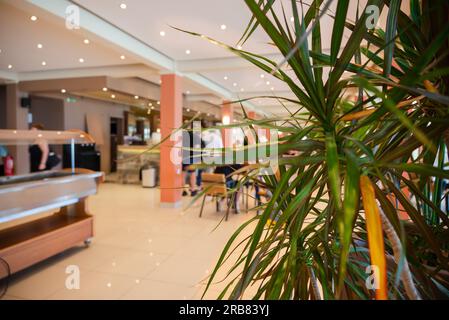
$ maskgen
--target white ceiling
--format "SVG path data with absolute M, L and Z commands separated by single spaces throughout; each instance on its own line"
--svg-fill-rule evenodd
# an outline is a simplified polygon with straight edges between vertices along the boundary
M 108 24 L 117 28 L 143 43 L 149 48 L 157 51 L 164 57 L 180 64 L 188 62 L 197 65 L 214 58 L 217 66 L 226 59 L 233 57 L 232 53 L 203 39 L 189 35 L 171 28 L 173 26 L 204 34 L 230 45 L 235 45 L 244 31 L 252 15 L 242 0 L 74 0 L 70 1 L 89 11 Z M 141 64 L 146 62 L 137 56 L 127 52 L 125 48 L 99 38 L 94 33 L 84 30 L 82 21 L 80 30 L 69 30 L 65 28 L 63 19 L 51 14 L 29 0 L 0 0 L 0 75 L 15 72 L 41 72 L 43 76 L 52 70 L 62 72 L 73 69 Z M 282 96 L 292 97 L 285 84 L 269 75 L 265 74 L 252 66 L 226 69 L 220 68 L 215 69 L 209 66 L 206 70 L 200 68 L 196 73 L 225 91 L 233 93 L 237 97 L 247 98 L 253 95 L 265 95 L 273 92 Z M 269 39 L 259 27 L 244 46 L 244 50 L 260 54 L 277 54 L 275 48 L 269 44 Z M 190 77 L 184 77 L 184 92 L 188 91 L 192 94 L 204 94 L 211 93 L 204 84 L 196 82 Z M 323 48 L 329 48 L 333 19 L 326 15 L 321 19 L 322 43 Z M 285 113 L 274 100 L 262 99 L 253 102 L 258 110 L 274 113 Z M 277 1 L 275 9 L 280 15 L 282 2 L 288 20 L 291 16 L 291 0 Z M 138 76 L 151 82 L 159 83 L 158 71 L 150 68 L 148 74 Z M 355 19 L 357 1 L 350 1 L 349 19 Z M 32 22 L 29 17 L 34 14 L 39 17 L 36 22 Z M 336 0 L 331 5 L 330 13 L 335 12 Z M 90 45 L 83 44 L 84 38 L 89 38 Z M 120 3 L 126 3 L 126 10 L 120 8 Z M 126 55 L 126 60 L 120 59 L 120 55 Z M 362 9 L 366 0 L 359 3 Z M 51 0 L 53 4 L 63 0 Z M 38 43 L 43 45 L 42 49 L 37 48 Z M 226 29 L 222 30 L 220 25 L 226 25 Z M 164 38 L 160 34 L 161 30 L 165 32 Z M 80 57 L 84 59 L 84 63 L 79 62 Z M 42 61 L 46 61 L 46 66 L 42 66 Z M 103 67 L 97 72 L 105 72 Z M 186 50 L 190 50 L 190 54 L 186 54 Z M 8 70 L 10 64 L 14 67 Z
M 114 52 L 107 47 L 90 39 L 90 45 L 83 44 L 85 37 L 82 30 L 69 30 L 61 26 L 60 22 L 54 19 L 47 19 L 39 18 L 34 22 L 30 20 L 30 13 L 9 5 L 0 1 L 0 47 L 0 69 L 18 72 L 30 72 L 63 69 L 94 67 L 137 63 L 130 56 L 121 61 L 119 52 Z M 42 49 L 37 48 L 38 43 L 42 45 Z M 84 63 L 79 62 L 80 57 L 84 59 Z M 46 61 L 46 66 L 42 66 L 42 61 Z M 13 69 L 8 69 L 8 65 L 12 65 Z

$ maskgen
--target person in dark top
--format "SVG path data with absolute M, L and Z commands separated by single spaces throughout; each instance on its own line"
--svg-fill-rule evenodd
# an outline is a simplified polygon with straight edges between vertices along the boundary
M 33 145 L 29 146 L 30 164 L 30 170 L 32 173 L 52 169 L 47 166 L 47 162 L 49 153 L 49 147 L 47 141 L 43 139 L 36 139 Z M 44 130 L 43 125 L 39 124 L 34 124 L 30 127 L 32 131 Z
M 205 129 L 209 128 L 209 124 L 205 120 L 201 120 L 201 133 L 200 137 L 201 151 L 197 154 L 199 157 L 199 162 L 203 163 L 203 158 L 205 155 L 206 142 L 204 139 L 203 134 Z M 199 168 L 197 171 L 196 180 L 196 184 L 198 189 L 201 190 L 202 186 L 202 174 L 205 170 L 203 168 Z
M 42 138 L 36 139 L 34 144 L 29 147 L 30 163 L 30 172 L 36 172 L 50 170 L 59 164 L 61 160 L 51 149 L 48 144 L 46 140 Z M 31 130 L 34 131 L 44 130 L 43 125 L 39 124 L 34 124 L 31 126 Z
M 188 181 L 191 196 L 196 196 L 197 192 L 197 185 L 196 170 L 191 167 L 192 164 L 196 164 L 201 162 L 201 151 L 198 149 L 202 148 L 202 143 L 200 135 L 196 132 L 192 131 L 191 127 L 182 131 L 182 148 L 182 159 L 183 181 L 185 182 L 188 176 L 189 183 Z M 183 196 L 189 195 L 184 189 Z

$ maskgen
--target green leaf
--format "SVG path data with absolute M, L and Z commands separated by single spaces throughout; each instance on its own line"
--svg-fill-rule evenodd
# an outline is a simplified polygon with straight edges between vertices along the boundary
M 344 31 L 347 12 L 349 4 L 349 0 L 341 0 L 337 2 L 337 7 L 332 31 L 331 46 L 331 62 L 333 66 L 336 61 L 341 45 Z
M 339 216 L 339 230 L 341 241 L 340 266 L 339 273 L 339 290 L 342 290 L 343 284 L 346 276 L 347 258 L 348 260 L 349 249 L 352 238 L 354 219 L 357 212 L 360 200 L 359 189 L 359 184 L 360 172 L 358 164 L 356 160 L 356 156 L 350 153 L 348 153 L 346 157 L 347 168 L 346 172 L 344 188 L 343 216 Z
M 395 44 L 393 41 L 396 35 L 397 27 L 397 18 L 399 10 L 400 10 L 401 2 L 400 0 L 391 0 L 390 2 L 388 14 L 387 19 L 385 37 L 384 60 L 384 66 L 383 73 L 386 78 L 388 78 L 390 74 Z
M 328 170 L 329 182 L 329 187 L 334 201 L 338 210 L 340 211 L 342 207 L 341 200 L 341 183 L 339 166 L 339 162 L 337 146 L 335 139 L 334 134 L 330 133 L 326 133 L 326 162 Z

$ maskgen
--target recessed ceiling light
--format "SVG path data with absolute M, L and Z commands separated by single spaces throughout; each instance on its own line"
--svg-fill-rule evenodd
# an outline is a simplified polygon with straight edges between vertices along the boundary
M 226 30 L 227 26 L 224 24 L 223 23 L 220 27 L 221 30 Z
M 186 112 L 190 112 L 190 109 L 188 108 L 187 107 Z
M 66 90 L 65 89 L 61 89 L 61 93 L 66 93 Z
M 266 81 L 266 85 L 270 85 L 270 82 L 268 81 Z
M 38 20 L 38 18 L 37 17 L 33 15 L 33 16 L 30 17 L 30 20 L 34 22 Z
M 244 88 L 241 88 L 240 91 L 243 92 L 244 90 Z
M 160 105 L 160 101 L 157 101 L 157 105 Z
M 224 76 L 224 80 L 228 80 L 228 77 L 226 76 Z
M 276 89 L 273 87 L 271 87 L 270 90 L 273 91 Z
M 85 43 L 86 45 L 90 43 L 90 40 L 88 39 L 84 39 L 83 43 L 84 41 L 84 45 Z
M 13 66 L 10 64 L 9 66 L 8 64 L 8 69 L 12 69 Z
M 121 60 L 125 60 L 127 58 L 123 55 L 121 55 L 120 58 Z
M 191 52 L 188 48 L 185 52 L 185 53 L 189 55 Z
M 121 3 L 120 6 L 121 9 L 126 9 L 127 7 L 128 6 L 124 3 Z
M 164 37 L 166 35 L 165 31 L 161 30 L 163 31 L 160 31 L 160 36 Z
M 152 105 L 151 101 L 149 104 L 148 102 L 148 106 L 151 107 Z
M 111 96 L 112 99 L 115 99 L 116 97 L 113 93 Z
M 102 89 L 103 92 L 107 92 L 108 90 L 109 89 L 105 87 L 103 88 Z
M 43 47 L 43 45 L 39 43 L 38 45 L 37 43 L 37 48 L 40 49 L 44 48 Z
M 139 96 L 135 95 L 134 98 L 134 99 L 138 100 L 136 99 L 139 99 Z
M 153 106 L 151 106 L 151 110 L 154 110 L 156 108 Z
M 83 58 L 79 58 L 79 62 L 82 63 L 86 62 L 85 61 Z
M 47 65 L 46 61 L 42 61 L 42 64 L 41 62 L 42 66 L 46 66 Z
M 186 92 L 187 95 L 191 93 L 190 92 L 188 89 Z
M 234 82 L 233 85 L 235 88 L 237 85 L 237 83 Z
M 266 75 L 262 74 L 261 73 L 260 78 L 264 78 L 265 76 Z

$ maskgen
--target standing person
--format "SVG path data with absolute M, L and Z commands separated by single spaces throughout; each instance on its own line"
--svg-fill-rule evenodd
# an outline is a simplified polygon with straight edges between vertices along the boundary
M 192 127 L 190 125 L 189 128 L 184 129 L 182 132 L 182 161 L 183 181 L 184 184 L 188 178 L 189 189 L 191 196 L 195 196 L 197 194 L 196 185 L 196 174 L 195 169 L 193 169 L 191 165 L 194 163 L 194 155 L 193 151 L 194 145 L 194 135 L 192 131 Z M 182 196 L 187 196 L 188 194 L 184 189 L 183 191 Z
M 47 141 L 45 139 L 37 138 L 34 144 L 29 147 L 30 163 L 30 170 L 32 173 L 41 171 L 50 170 L 58 164 L 60 160 L 53 151 L 51 151 Z M 31 130 L 34 131 L 44 130 L 43 125 L 39 124 L 34 124 L 31 126 Z
M 50 170 L 47 167 L 47 162 L 49 153 L 49 149 L 48 142 L 44 139 L 36 139 L 33 145 L 29 146 L 30 164 L 30 170 L 32 173 L 46 170 Z M 44 130 L 43 125 L 39 124 L 32 124 L 31 131 L 35 131 Z
M 206 147 L 207 149 L 207 134 L 206 134 L 208 127 L 209 129 L 209 124 L 205 120 L 201 120 L 200 142 L 200 146 L 201 150 L 198 155 L 199 156 L 199 160 L 203 165 L 204 163 L 203 158 L 207 156 L 205 149 Z M 197 172 L 196 181 L 197 187 L 200 191 L 201 190 L 202 180 L 201 178 L 202 174 L 205 170 L 204 168 L 199 168 Z
M 0 145 L 0 176 L 4 176 L 5 173 L 4 160 L 2 160 L 8 156 L 8 150 L 2 145 Z

